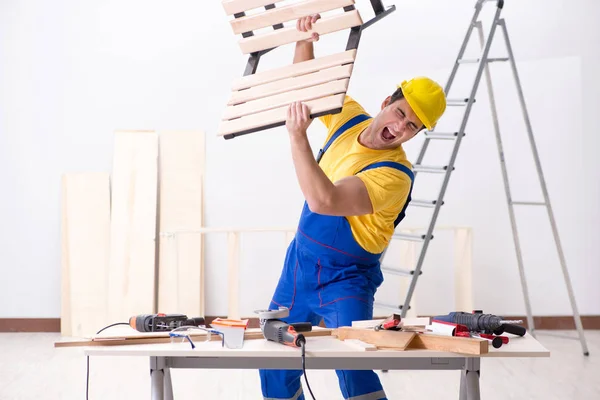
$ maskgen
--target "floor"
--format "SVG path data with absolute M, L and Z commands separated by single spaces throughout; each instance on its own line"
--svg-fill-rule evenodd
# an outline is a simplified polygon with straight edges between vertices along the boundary
M 563 400 L 600 399 L 600 331 L 587 330 L 586 335 L 590 356 L 584 357 L 578 340 L 565 338 L 565 336 L 576 338 L 575 331 L 538 331 L 538 338 L 552 353 L 550 358 L 536 359 L 486 359 L 482 361 L 481 392 L 484 400 L 533 399 L 558 399 Z M 58 399 L 65 400 L 85 399 L 86 359 L 79 348 L 54 348 L 53 343 L 60 338 L 58 333 L 1 333 L 0 338 L 0 400 Z M 260 384 L 256 370 L 174 370 L 172 374 L 175 400 L 195 399 L 260 400 Z M 147 358 L 121 358 L 97 357 L 90 359 L 90 376 L 89 399 L 133 400 L 151 398 Z M 378 372 L 390 399 L 458 399 L 459 371 L 391 371 L 386 373 Z M 307 374 L 315 397 L 320 400 L 341 399 L 334 371 L 309 371 Z

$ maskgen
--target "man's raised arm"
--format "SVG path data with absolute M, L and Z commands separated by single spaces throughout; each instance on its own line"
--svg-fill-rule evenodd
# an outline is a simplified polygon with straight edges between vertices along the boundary
M 310 60 L 314 58 L 314 49 L 313 42 L 318 41 L 319 37 L 318 33 L 313 32 L 312 37 L 309 39 L 297 42 L 296 44 L 293 62 L 294 63 Z M 296 27 L 299 31 L 306 32 L 310 31 L 312 28 L 312 24 L 322 17 L 318 14 L 314 14 L 314 15 L 301 18 L 297 20 Z

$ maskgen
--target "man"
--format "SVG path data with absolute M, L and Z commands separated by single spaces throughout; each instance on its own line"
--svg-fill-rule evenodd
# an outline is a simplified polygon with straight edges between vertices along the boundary
M 347 95 L 341 113 L 318 118 L 328 129 L 327 141 L 315 161 L 307 136 L 307 129 L 311 123 L 307 106 L 300 103 L 291 104 L 287 112 L 286 127 L 289 133 L 292 157 L 298 181 L 306 200 L 295 237 L 288 248 L 282 273 L 269 308 L 288 307 L 291 313 L 285 322 L 310 322 L 317 326 L 322 319 L 327 327 L 351 326 L 352 321 L 372 319 L 374 295 L 383 280 L 379 260 L 404 212 L 412 191 L 413 174 L 402 145 L 423 129 L 432 129 L 446 109 L 445 93 L 438 84 L 427 78 L 420 77 L 401 84 L 395 92 L 384 100 L 379 113 L 373 118 L 355 101 Z M 375 371 L 338 370 L 337 374 L 344 399 L 374 400 L 387 398 Z M 302 370 L 260 370 L 264 399 L 305 399 L 301 384 Z M 313 43 L 320 38 L 314 32 L 311 39 L 296 43 L 294 63 L 314 58 Z M 297 29 L 308 32 L 320 16 L 315 15 L 297 20 Z

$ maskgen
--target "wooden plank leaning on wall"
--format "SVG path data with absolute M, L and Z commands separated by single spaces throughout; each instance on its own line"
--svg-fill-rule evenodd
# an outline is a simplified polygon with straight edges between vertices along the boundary
M 107 319 L 106 298 L 108 271 L 108 260 L 110 245 L 110 173 L 97 172 L 65 173 L 62 178 L 61 231 L 62 236 L 61 305 L 61 333 L 66 336 L 83 336 L 92 334 L 109 323 Z
M 115 131 L 114 145 L 111 198 L 112 202 L 111 217 L 111 246 L 109 266 L 109 281 L 107 295 L 109 322 L 125 322 L 132 315 L 152 313 L 155 307 L 155 272 L 157 201 L 158 153 L 158 134 L 152 131 Z
M 201 131 L 164 131 L 159 134 L 159 229 L 161 233 L 180 230 L 199 230 L 203 224 L 203 184 L 205 176 L 205 134 Z M 161 234 L 159 241 L 158 296 L 158 312 L 167 313 L 182 313 L 190 317 L 204 316 L 204 284 L 202 263 L 203 257 L 203 235 L 199 233 L 181 233 L 172 235 Z

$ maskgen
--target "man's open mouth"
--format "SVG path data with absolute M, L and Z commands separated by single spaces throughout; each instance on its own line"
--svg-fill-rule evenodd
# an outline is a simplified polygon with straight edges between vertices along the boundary
M 382 132 L 382 136 L 384 140 L 389 141 L 390 141 L 396 138 L 396 136 L 386 127 L 385 127 Z

